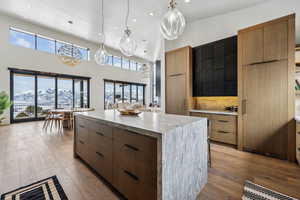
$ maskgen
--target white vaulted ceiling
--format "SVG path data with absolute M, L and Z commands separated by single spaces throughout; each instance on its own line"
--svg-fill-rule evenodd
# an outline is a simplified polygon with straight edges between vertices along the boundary
M 0 12 L 19 17 L 34 23 L 37 23 L 55 30 L 62 31 L 94 42 L 98 42 L 98 34 L 100 31 L 100 0 L 0 0 Z M 130 0 L 131 4 L 131 11 L 129 24 L 133 31 L 134 36 L 139 42 L 139 48 L 136 55 L 150 60 L 154 60 L 160 46 L 160 38 L 159 26 L 160 20 L 167 9 L 168 4 L 168 0 Z M 179 8 L 186 17 L 188 22 L 230 12 L 252 6 L 261 3 L 267 2 L 269 0 L 193 0 L 189 3 L 185 3 L 185 0 L 177 0 Z M 113 48 L 118 48 L 118 43 L 122 34 L 124 26 L 126 7 L 126 0 L 104 0 L 105 4 L 105 23 L 106 41 L 107 45 Z M 142 47 L 145 43 L 144 39 L 148 45 L 148 51 L 145 55 Z M 72 27 L 67 23 L 70 20 L 74 21 Z M 150 11 L 154 13 L 154 17 L 149 15 Z

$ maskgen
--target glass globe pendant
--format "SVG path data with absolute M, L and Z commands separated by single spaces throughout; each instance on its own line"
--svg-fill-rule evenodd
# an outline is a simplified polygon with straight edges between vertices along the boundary
M 126 27 L 124 31 L 123 35 L 120 40 L 119 45 L 120 51 L 125 55 L 129 57 L 134 55 L 137 48 L 137 44 L 135 40 L 132 37 L 132 33 L 128 26 L 129 8 L 130 8 L 129 1 L 130 0 L 127 0 L 127 10 L 125 22 L 125 27 Z
M 186 24 L 185 19 L 182 13 L 176 8 L 176 4 L 175 0 L 170 0 L 169 10 L 168 11 L 163 18 L 161 22 L 160 29 L 161 32 L 165 39 L 170 40 L 174 40 L 178 38 L 183 32 L 185 28 Z
M 109 60 L 109 56 L 105 48 L 104 43 L 102 43 L 100 48 L 96 51 L 95 56 L 95 60 L 98 65 L 103 65 L 107 64 Z
M 131 57 L 129 56 L 133 56 L 137 48 L 137 46 L 136 42 L 131 36 L 131 32 L 129 28 L 127 27 L 124 32 L 124 34 L 121 39 L 119 45 L 121 52 L 125 55 Z
M 108 64 L 109 58 L 109 56 L 105 48 L 105 42 L 104 25 L 104 0 L 102 0 L 101 12 L 102 14 L 101 33 L 99 34 L 100 38 L 100 47 L 96 52 L 94 57 L 95 61 L 98 65 L 104 65 Z

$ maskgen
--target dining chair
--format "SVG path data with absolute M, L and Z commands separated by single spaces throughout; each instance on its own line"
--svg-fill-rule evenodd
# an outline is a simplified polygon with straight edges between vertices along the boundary
M 63 119 L 63 123 L 66 123 L 66 128 L 71 129 L 75 128 L 74 127 L 74 116 L 73 112 L 66 112 L 65 114 L 64 112 Z
M 54 125 L 56 129 L 60 131 L 63 129 L 63 115 L 61 114 L 50 111 L 49 112 L 46 117 L 44 123 L 43 128 L 47 130 L 50 126 L 50 130 L 52 131 Z

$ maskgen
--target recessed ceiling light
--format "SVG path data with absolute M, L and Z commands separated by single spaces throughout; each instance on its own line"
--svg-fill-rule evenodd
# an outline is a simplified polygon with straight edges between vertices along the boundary
M 192 1 L 190 0 L 185 0 L 185 3 L 190 3 Z
M 135 22 L 137 22 L 137 19 L 134 18 L 132 21 Z
M 154 13 L 152 12 L 149 13 L 150 16 L 154 16 Z

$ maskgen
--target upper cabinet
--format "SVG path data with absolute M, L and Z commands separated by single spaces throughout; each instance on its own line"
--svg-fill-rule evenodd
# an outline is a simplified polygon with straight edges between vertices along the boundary
M 288 21 L 283 21 L 285 22 L 281 22 L 273 24 L 266 25 L 264 28 L 264 61 L 269 61 L 287 59 L 288 55 Z
M 287 48 L 288 48 L 287 44 L 288 38 L 288 30 L 287 32 L 288 22 L 279 22 L 272 24 L 268 24 L 262 27 L 253 30 L 240 33 L 243 38 L 242 53 L 243 61 L 243 65 L 253 65 L 259 63 L 274 61 L 285 59 L 287 59 L 288 52 Z
M 243 60 L 243 64 L 246 65 L 261 62 L 264 60 L 263 55 L 263 28 L 262 28 L 251 31 L 243 33 L 243 44 L 242 55 L 244 59 Z
M 188 114 L 188 110 L 192 108 L 192 65 L 191 60 L 192 52 L 191 47 L 186 47 L 178 49 L 172 51 L 166 52 L 166 69 L 165 86 L 166 90 L 165 94 L 166 104 L 166 113 L 171 114 L 186 115 Z
M 166 66 L 168 66 L 166 69 L 166 75 L 168 76 L 181 75 L 186 73 L 186 65 L 187 65 L 189 61 L 186 59 L 188 56 L 188 51 L 186 51 L 186 48 L 182 48 L 180 49 L 179 49 L 169 52 L 166 53 Z
M 193 96 L 197 97 L 204 96 L 237 96 L 237 37 L 235 36 L 193 48 Z

